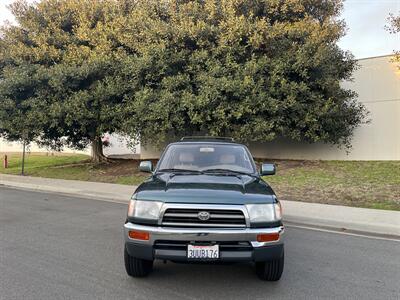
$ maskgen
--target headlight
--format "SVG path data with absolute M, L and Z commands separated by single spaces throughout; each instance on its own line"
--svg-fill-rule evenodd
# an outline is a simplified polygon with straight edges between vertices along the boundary
M 272 222 L 281 220 L 282 216 L 280 203 L 278 202 L 279 203 L 267 204 L 247 204 L 246 207 L 248 211 L 250 219 L 250 223 L 255 223 Z
M 162 204 L 164 204 L 162 202 L 154 201 L 147 201 L 137 200 L 131 199 L 128 208 L 128 217 L 140 218 L 143 219 L 158 220 Z

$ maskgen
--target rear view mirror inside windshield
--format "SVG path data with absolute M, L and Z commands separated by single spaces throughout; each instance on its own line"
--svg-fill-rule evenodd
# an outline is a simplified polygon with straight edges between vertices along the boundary
M 200 150 L 200 152 L 214 152 L 215 149 L 212 147 L 201 147 Z

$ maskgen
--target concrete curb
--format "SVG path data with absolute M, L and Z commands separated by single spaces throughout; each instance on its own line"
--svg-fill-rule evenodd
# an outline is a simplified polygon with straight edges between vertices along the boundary
M 373 235 L 394 237 L 400 238 L 400 211 L 391 211 L 331 205 L 282 200 L 284 220 L 291 223 L 314 227 L 326 228 L 338 231 L 369 233 Z M 98 200 L 122 203 L 127 203 L 137 186 L 122 185 L 106 183 L 77 181 L 71 180 L 54 179 L 0 174 L 0 184 L 5 186 L 30 190 L 61 194 Z
M 342 231 L 349 231 L 369 233 L 379 235 L 396 236 L 400 238 L 400 211 L 394 211 L 352 207 L 314 203 L 309 203 L 294 201 L 288 201 L 282 200 L 284 218 L 288 221 L 293 223 L 328 228 L 333 228 Z
M 12 175 L 0 174 L 0 185 L 17 188 L 26 189 L 37 191 L 56 193 L 92 199 L 105 200 L 123 203 L 127 203 L 136 188 L 136 186 L 123 185 L 97 182 L 89 182 L 73 180 L 69 180 L 46 178 Z
M 21 189 L 41 192 L 54 193 L 65 195 L 90 199 L 97 200 L 109 201 L 121 203 L 128 203 L 129 198 L 122 200 L 118 197 L 111 195 L 109 196 L 105 195 L 101 195 L 88 191 L 81 190 L 70 188 L 64 188 L 50 187 L 45 185 L 27 184 L 24 183 L 20 184 L 16 184 L 13 182 L 5 181 L 1 181 L 0 184 L 7 187 Z

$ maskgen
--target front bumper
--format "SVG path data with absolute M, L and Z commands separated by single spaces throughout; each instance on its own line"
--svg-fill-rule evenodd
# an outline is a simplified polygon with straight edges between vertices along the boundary
M 189 228 L 176 228 L 140 225 L 127 222 L 124 226 L 125 244 L 129 254 L 138 258 L 150 260 L 157 259 L 180 261 L 188 261 L 186 248 L 188 243 L 213 243 L 226 245 L 230 242 L 239 243 L 247 243 L 249 245 L 245 247 L 234 246 L 237 248 L 229 247 L 229 245 L 225 248 L 220 247 L 220 256 L 219 261 L 263 261 L 280 258 L 283 252 L 283 240 L 284 226 L 269 228 L 220 229 L 202 228 L 197 229 Z M 257 234 L 279 233 L 279 240 L 271 242 L 257 242 Z M 149 240 L 141 240 L 131 239 L 128 234 L 130 230 L 148 232 L 149 234 Z M 160 240 L 165 245 L 162 247 L 158 247 Z M 165 247 L 166 243 L 172 243 L 170 247 Z

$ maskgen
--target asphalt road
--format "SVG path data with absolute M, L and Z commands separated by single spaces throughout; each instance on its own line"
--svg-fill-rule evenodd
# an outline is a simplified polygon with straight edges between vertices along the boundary
M 251 264 L 216 265 L 191 265 L 157 262 L 150 277 L 143 279 L 134 279 L 126 275 L 123 263 L 123 241 L 122 226 L 126 212 L 126 205 L 95 200 L 81 199 L 59 195 L 18 190 L 0 187 L 0 299 L 264 299 L 268 298 L 297 299 L 345 298 L 362 299 L 400 299 L 400 242 L 373 239 L 295 228 L 286 228 L 285 269 L 281 281 L 272 283 L 259 281 Z

